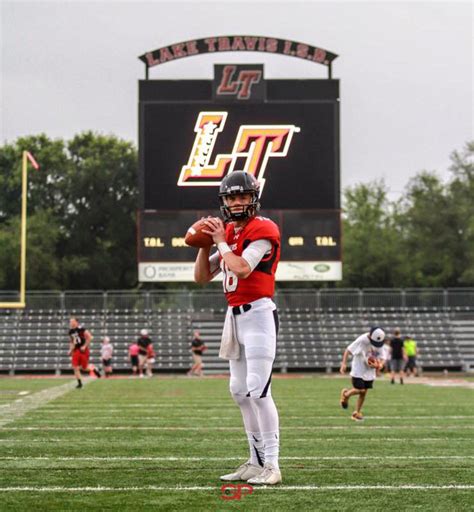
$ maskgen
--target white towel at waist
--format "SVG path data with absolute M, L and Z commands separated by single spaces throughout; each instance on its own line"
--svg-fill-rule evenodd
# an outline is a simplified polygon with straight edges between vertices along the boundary
M 235 319 L 230 306 L 227 310 L 224 324 L 223 329 L 220 348 L 219 354 L 219 358 L 229 360 L 240 359 L 240 346 L 237 337 L 236 332 Z

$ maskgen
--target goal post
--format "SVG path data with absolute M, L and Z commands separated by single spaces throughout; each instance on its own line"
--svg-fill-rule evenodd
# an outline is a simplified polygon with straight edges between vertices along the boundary
M 27 239 L 26 235 L 27 221 L 27 172 L 28 160 L 30 160 L 33 166 L 37 169 L 40 167 L 28 151 L 23 151 L 22 158 L 22 168 L 21 221 L 20 246 L 20 280 L 19 301 L 5 302 L 0 302 L 0 309 L 4 309 L 25 308 L 26 304 L 26 247 Z

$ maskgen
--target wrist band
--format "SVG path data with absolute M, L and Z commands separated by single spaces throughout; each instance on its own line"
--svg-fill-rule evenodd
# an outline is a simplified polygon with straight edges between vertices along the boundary
M 221 256 L 223 256 L 227 253 L 232 251 L 229 246 L 226 242 L 219 242 L 217 245 L 218 251 L 220 252 Z

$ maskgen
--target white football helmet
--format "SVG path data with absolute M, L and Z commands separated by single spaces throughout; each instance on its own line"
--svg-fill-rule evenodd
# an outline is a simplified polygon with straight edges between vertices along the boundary
M 141 329 L 140 334 L 140 335 L 144 337 L 148 336 L 148 334 L 149 334 L 147 329 Z

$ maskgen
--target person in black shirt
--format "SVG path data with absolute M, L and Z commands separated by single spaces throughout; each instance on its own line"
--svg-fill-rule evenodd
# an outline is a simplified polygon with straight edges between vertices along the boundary
M 69 350 L 68 355 L 71 356 L 71 363 L 74 370 L 74 374 L 78 382 L 76 388 L 82 388 L 81 372 L 81 368 L 89 373 L 94 372 L 97 377 L 100 378 L 100 373 L 89 363 L 90 353 L 90 344 L 93 338 L 90 332 L 80 325 L 77 319 L 73 317 L 70 319 L 69 340 Z
M 143 371 L 145 367 L 147 377 L 152 377 L 152 363 L 154 355 L 153 346 L 147 329 L 142 329 L 140 332 L 140 336 L 137 341 L 137 344 L 139 347 L 138 359 L 139 377 L 144 377 Z
M 193 365 L 186 375 L 190 376 L 194 375 L 199 376 L 203 376 L 203 371 L 202 354 L 207 348 L 200 336 L 200 332 L 196 329 L 193 334 L 193 339 L 191 343 L 191 349 L 193 360 Z
M 401 333 L 399 328 L 394 329 L 394 336 L 390 339 L 391 357 L 390 363 L 391 375 L 391 383 L 395 385 L 395 375 L 397 374 L 400 380 L 400 384 L 403 384 L 404 380 L 404 364 L 407 359 L 405 352 L 403 347 L 404 341 L 401 337 Z

